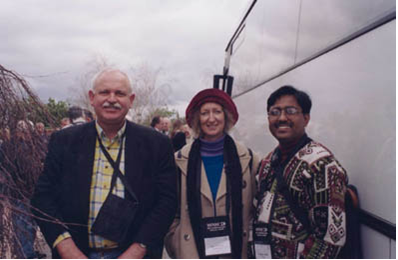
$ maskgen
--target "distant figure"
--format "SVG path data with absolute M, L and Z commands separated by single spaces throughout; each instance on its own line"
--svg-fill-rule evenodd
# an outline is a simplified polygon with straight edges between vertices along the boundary
M 70 124 L 70 119 L 68 118 L 62 118 L 61 123 L 61 129 L 67 128 L 71 123 Z
M 94 120 L 94 116 L 92 112 L 90 110 L 86 109 L 84 109 L 84 113 L 86 122 L 90 122 Z
M 181 149 L 186 143 L 186 136 L 184 132 L 183 125 L 182 121 L 177 119 L 173 123 L 173 128 L 170 137 L 172 141 L 173 145 L 174 151 L 177 151 Z
M 49 138 L 52 134 L 54 131 L 58 131 L 59 129 L 48 128 L 44 131 L 46 132 L 46 136 Z
M 255 176 L 258 166 L 258 157 L 244 146 L 233 139 L 227 132 L 235 125 L 239 117 L 237 109 L 233 101 L 225 92 L 214 88 L 203 90 L 193 97 L 186 111 L 186 122 L 191 126 L 197 138 L 192 144 L 184 146 L 181 150 L 175 153 L 175 158 L 179 171 L 179 210 L 166 238 L 165 243 L 167 251 L 171 257 L 180 259 L 185 258 L 193 259 L 200 258 L 248 258 L 250 226 L 253 215 L 253 200 L 256 193 L 256 185 Z
M 189 124 L 184 124 L 183 127 L 183 131 L 185 134 L 186 139 L 186 143 L 189 144 L 193 142 L 193 140 L 192 129 L 187 125 Z
M 44 123 L 40 122 L 37 122 L 35 125 L 35 130 L 37 135 L 40 140 L 41 149 L 37 149 L 39 150 L 37 151 L 41 153 L 41 161 L 44 162 L 45 156 L 47 152 L 47 147 L 49 139 L 46 133 L 45 127 Z
M 346 172 L 330 151 L 324 146 L 308 137 L 305 130 L 310 120 L 311 100 L 308 94 L 291 86 L 283 86 L 271 94 L 267 102 L 268 123 L 270 132 L 279 142 L 278 146 L 262 160 L 259 172 L 259 185 L 257 210 L 254 227 L 255 251 L 257 258 L 325 258 L 330 259 L 336 257 L 341 247 L 345 244 L 346 236 L 345 195 L 347 180 Z
M 41 122 L 37 122 L 35 125 L 36 131 L 40 136 L 45 135 L 45 125 Z
M 161 117 L 159 116 L 154 116 L 152 119 L 151 124 L 150 124 L 152 128 L 154 128 L 156 131 L 161 132 L 162 132 L 162 124 Z
M 170 119 L 166 117 L 162 117 L 161 119 L 162 125 L 161 130 L 162 128 L 162 133 L 168 136 L 169 136 L 169 132 L 171 124 L 171 123 Z
M 95 76 L 92 88 L 89 92 L 90 102 L 97 116 L 95 121 L 75 126 L 54 133 L 51 137 L 45 166 L 36 187 L 32 202 L 39 227 L 53 251 L 53 258 L 59 257 L 72 259 L 77 258 L 126 258 L 130 259 L 147 258 L 161 258 L 163 249 L 163 240 L 175 216 L 177 204 L 176 187 L 176 170 L 171 142 L 165 136 L 150 129 L 126 120 L 126 116 L 133 103 L 135 97 L 128 76 L 122 71 L 107 68 Z M 62 222 L 48 221 L 58 219 Z
M 181 120 L 177 119 L 172 123 L 172 130 L 170 136 L 172 138 L 174 137 L 176 133 L 184 131 L 183 130 L 183 124 Z
M 84 111 L 81 107 L 75 106 L 73 106 L 69 108 L 68 113 L 70 124 L 69 126 L 83 124 L 87 122 L 86 119 Z

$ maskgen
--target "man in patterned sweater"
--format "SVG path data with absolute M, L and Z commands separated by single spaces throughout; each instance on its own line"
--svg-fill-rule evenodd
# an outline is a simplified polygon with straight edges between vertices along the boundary
M 269 128 L 272 134 L 279 142 L 279 146 L 262 160 L 261 167 L 259 171 L 259 187 L 257 212 L 254 227 L 255 254 L 257 258 L 335 258 L 346 240 L 346 220 L 344 204 L 344 196 L 348 182 L 346 172 L 328 149 L 321 144 L 310 139 L 305 133 L 305 129 L 310 119 L 311 99 L 306 93 L 289 86 L 283 86 L 271 94 L 267 102 Z

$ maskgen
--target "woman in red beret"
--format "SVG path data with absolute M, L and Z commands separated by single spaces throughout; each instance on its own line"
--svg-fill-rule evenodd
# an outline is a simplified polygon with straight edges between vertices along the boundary
M 188 124 L 192 129 L 196 138 L 194 142 L 185 146 L 176 153 L 176 161 L 179 171 L 178 178 L 180 207 L 175 220 L 170 229 L 165 242 L 167 251 L 172 258 L 211 258 L 215 257 L 238 258 L 248 258 L 248 250 L 249 230 L 253 212 L 252 203 L 256 192 L 255 177 L 259 162 L 258 157 L 241 144 L 235 141 L 227 132 L 236 124 L 239 116 L 237 109 L 231 98 L 223 91 L 216 89 L 205 89 L 197 94 L 191 101 L 186 111 L 186 119 Z

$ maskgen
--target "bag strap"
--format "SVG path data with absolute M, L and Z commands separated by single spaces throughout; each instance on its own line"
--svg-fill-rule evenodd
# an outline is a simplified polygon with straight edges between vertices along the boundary
M 278 191 L 280 191 L 285 198 L 290 208 L 293 212 L 295 216 L 301 223 L 307 231 L 311 233 L 311 228 L 310 223 L 307 217 L 307 215 L 303 209 L 297 205 L 298 203 L 294 199 L 291 194 L 289 190 L 289 188 L 286 182 L 282 176 L 283 172 L 283 168 L 279 167 L 277 170 L 276 175 Z
M 302 208 L 297 205 L 297 201 L 293 198 L 289 190 L 289 187 L 283 177 L 283 173 L 285 168 L 287 164 L 296 153 L 306 145 L 312 141 L 305 133 L 300 139 L 297 144 L 295 148 L 291 151 L 287 157 L 284 162 L 281 162 L 281 152 L 279 148 L 277 148 L 272 156 L 271 166 L 276 168 L 275 175 L 276 180 L 277 178 L 277 185 L 278 191 L 280 191 L 285 198 L 290 208 L 301 223 L 307 231 L 311 233 L 311 228 L 310 223 L 305 212 Z
M 112 178 L 112 181 L 110 190 L 112 191 L 113 187 L 115 183 L 114 178 L 115 176 L 120 178 L 122 180 L 123 184 L 128 192 L 133 198 L 136 202 L 138 202 L 138 198 L 137 197 L 128 183 L 125 177 L 121 172 L 119 166 L 120 162 L 120 158 L 119 157 L 123 149 L 123 143 L 125 135 L 122 136 L 121 141 L 121 145 L 119 151 L 118 157 L 119 163 L 115 163 L 115 162 L 111 157 L 107 150 L 105 148 L 99 136 L 97 134 L 97 136 L 100 146 L 101 149 L 108 161 L 111 165 L 113 167 L 114 171 Z

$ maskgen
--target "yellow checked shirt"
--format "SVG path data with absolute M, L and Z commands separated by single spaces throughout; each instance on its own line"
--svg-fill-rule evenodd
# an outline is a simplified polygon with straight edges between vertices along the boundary
M 113 168 L 106 158 L 101 149 L 98 140 L 96 140 L 95 155 L 94 159 L 93 172 L 90 190 L 90 204 L 88 224 L 89 242 L 89 248 L 110 248 L 117 247 L 117 243 L 96 235 L 91 232 L 91 228 L 110 190 L 110 186 L 113 173 Z M 112 140 L 108 139 L 100 126 L 96 122 L 96 128 L 103 144 L 114 161 L 116 161 L 119 150 L 121 144 L 122 136 L 125 133 L 126 123 Z M 112 193 L 124 199 L 124 186 L 119 178 L 118 179 Z M 125 146 L 124 143 L 119 167 L 121 172 L 124 174 L 125 168 L 125 160 L 124 158 Z M 63 240 L 71 236 L 67 231 L 59 236 L 52 246 L 54 247 Z M 125 137 L 122 141 L 125 142 Z

